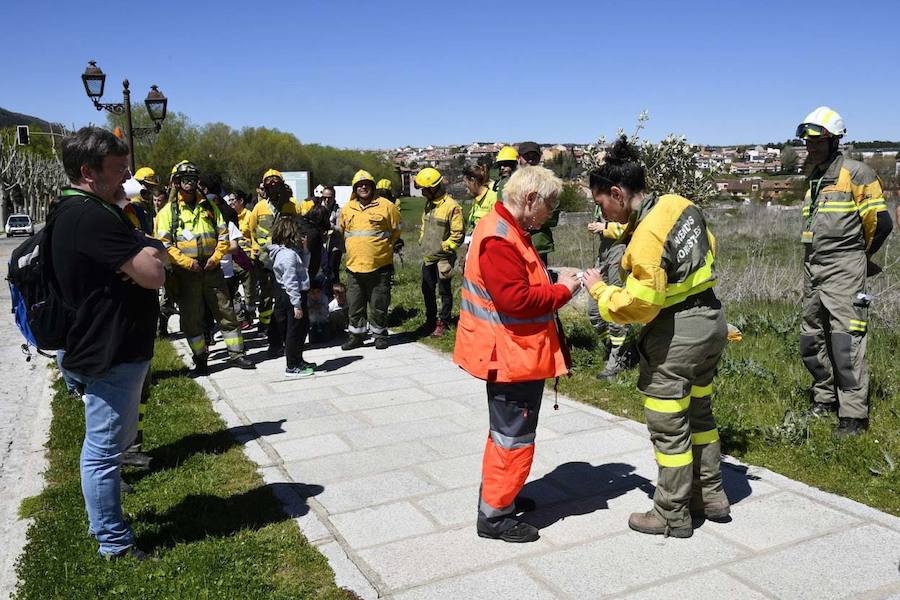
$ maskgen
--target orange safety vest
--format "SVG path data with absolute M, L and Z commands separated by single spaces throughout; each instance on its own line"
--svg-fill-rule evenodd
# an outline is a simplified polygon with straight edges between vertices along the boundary
M 479 259 L 483 240 L 492 237 L 503 238 L 514 245 L 526 263 L 530 285 L 551 285 L 550 278 L 535 249 L 514 224 L 502 219 L 494 208 L 477 223 L 470 246 L 471 255 L 466 261 L 461 293 L 461 303 L 453 359 L 456 364 L 475 377 L 484 380 L 502 382 L 521 382 L 557 377 L 568 373 L 565 356 L 562 349 L 554 312 L 527 319 L 520 319 L 503 313 L 496 308 L 484 284 Z

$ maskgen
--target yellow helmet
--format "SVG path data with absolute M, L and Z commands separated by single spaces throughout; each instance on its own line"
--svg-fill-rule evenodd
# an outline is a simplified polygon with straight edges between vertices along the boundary
M 277 177 L 283 180 L 283 176 L 281 172 L 273 168 L 269 168 L 264 174 L 263 177 L 263 181 L 270 177 Z
M 392 181 L 386 178 L 383 178 L 378 181 L 376 185 L 376 189 L 383 190 L 392 190 Z
M 515 147 L 509 146 L 504 146 L 498 153 L 495 162 L 517 161 L 519 157 L 519 154 Z
M 141 167 L 134 173 L 134 178 L 141 183 L 146 185 L 157 186 L 159 183 L 154 170 L 149 167 Z
M 354 187 L 359 183 L 365 181 L 370 181 L 374 186 L 375 182 L 373 177 L 368 171 L 362 170 L 357 171 L 352 180 L 352 187 Z
M 415 177 L 414 183 L 417 188 L 431 188 L 440 184 L 443 180 L 443 176 L 437 169 L 430 167 L 426 167 L 419 171 L 419 172 Z

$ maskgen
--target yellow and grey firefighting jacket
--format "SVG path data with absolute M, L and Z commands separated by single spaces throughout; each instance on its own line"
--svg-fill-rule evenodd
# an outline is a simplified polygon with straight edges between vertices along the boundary
M 685 198 L 674 194 L 658 196 L 646 195 L 638 210 L 632 214 L 623 236 L 630 238 L 621 263 L 625 285 L 621 287 L 599 282 L 590 289 L 590 294 L 598 303 L 599 311 L 604 320 L 617 323 L 648 323 L 654 320 L 662 308 L 676 305 L 694 295 L 713 287 L 717 281 L 714 266 L 716 243 L 699 208 Z
M 482 217 L 490 212 L 497 200 L 497 194 L 489 185 L 484 187 L 484 192 L 474 199 L 466 221 L 466 229 L 470 234 L 474 229 L 476 224 Z
M 815 255 L 815 262 L 830 262 L 829 257 L 835 258 L 848 251 L 865 251 L 868 255 L 875 236 L 879 213 L 888 211 L 880 182 L 874 171 L 865 163 L 845 158 L 839 154 L 822 174 L 813 172 L 809 179 L 809 184 L 802 209 L 803 229 L 800 239 L 808 245 L 807 262 Z
M 238 228 L 240 229 L 242 236 L 238 243 L 239 245 L 249 257 L 251 254 L 252 241 L 251 236 L 250 219 L 252 211 L 245 208 L 238 214 Z
M 346 268 L 353 273 L 368 273 L 389 265 L 393 264 L 393 244 L 400 236 L 400 214 L 395 204 L 384 198 L 375 198 L 366 205 L 362 205 L 353 192 L 349 201 L 341 208 L 338 220 L 338 227 L 343 233 L 345 245 Z
M 463 240 L 465 231 L 461 207 L 448 193 L 432 202 L 427 203 L 423 212 L 419 240 L 423 250 L 424 263 L 428 265 L 436 263 L 442 259 L 455 259 L 456 250 Z
M 218 208 L 197 191 L 195 204 L 191 207 L 177 197 L 173 197 L 159 212 L 156 222 L 157 236 L 165 246 L 172 262 L 179 267 L 190 269 L 192 260 L 197 260 L 202 268 L 210 258 L 216 265 L 228 251 L 229 243 L 227 226 Z
M 249 238 L 251 242 L 250 251 L 252 258 L 261 260 L 265 264 L 269 264 L 266 246 L 270 243 L 271 233 L 276 217 L 282 214 L 289 215 L 299 215 L 299 207 L 293 198 L 283 203 L 279 211 L 266 199 L 260 198 L 247 219 L 247 226 L 249 230 Z

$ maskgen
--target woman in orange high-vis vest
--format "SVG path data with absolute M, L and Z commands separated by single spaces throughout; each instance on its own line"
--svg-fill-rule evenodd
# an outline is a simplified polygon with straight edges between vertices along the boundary
M 573 271 L 563 271 L 554 284 L 526 233 L 530 229 L 538 229 L 551 214 L 562 187 L 561 181 L 549 170 L 541 167 L 524 167 L 515 172 L 506 184 L 502 201 L 480 219 L 474 231 L 465 268 L 454 357 L 456 363 L 473 376 L 486 381 L 491 426 L 484 452 L 477 528 L 478 536 L 512 542 L 529 542 L 538 539 L 538 529 L 515 518 L 517 513 L 534 509 L 532 500 L 517 497 L 529 474 L 534 454 L 535 434 L 545 379 L 566 374 L 570 365 L 564 339 L 557 327 L 556 311 L 568 302 L 580 284 Z

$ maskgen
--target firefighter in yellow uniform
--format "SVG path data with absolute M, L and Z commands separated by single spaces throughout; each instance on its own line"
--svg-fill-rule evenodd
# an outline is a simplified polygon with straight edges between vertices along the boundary
M 420 170 L 415 179 L 415 186 L 421 190 L 426 201 L 422 217 L 419 241 L 423 251 L 422 281 L 421 286 L 425 307 L 426 319 L 421 331 L 429 333 L 434 337 L 441 337 L 449 329 L 453 300 L 451 283 L 453 271 L 457 256 L 455 251 L 463 242 L 465 228 L 460 205 L 447 193 L 442 174 L 436 169 L 429 167 Z M 437 300 L 434 293 L 437 286 L 441 299 L 440 313 L 438 313 Z
M 644 397 L 645 415 L 659 469 L 653 509 L 645 513 L 633 513 L 629 519 L 630 528 L 639 532 L 685 538 L 693 535 L 692 516 L 726 520 L 730 513 L 730 504 L 723 490 L 720 466 L 720 442 L 711 404 L 714 374 L 726 344 L 727 327 L 722 307 L 712 289 L 715 284 L 715 240 L 708 229 L 702 212 L 688 200 L 675 194 L 656 196 L 645 192 L 646 181 L 637 150 L 622 136 L 608 152 L 604 163 L 590 174 L 591 194 L 608 219 L 627 225 L 625 235 L 631 237 L 621 261 L 625 284 L 620 286 L 604 281 L 602 272 L 594 268 L 585 273 L 584 281 L 604 320 L 621 324 L 644 323 L 638 346 L 640 371 L 637 387 Z
M 394 271 L 393 262 L 394 248 L 400 237 L 400 215 L 396 206 L 388 200 L 376 197 L 376 185 L 372 175 L 361 169 L 353 176 L 350 200 L 341 209 L 338 219 L 338 227 L 343 234 L 345 241 L 346 268 L 348 273 L 347 294 L 350 338 L 342 347 L 343 351 L 361 347 L 369 329 L 373 332 L 375 349 L 387 349 L 387 314 L 391 297 L 391 277 Z
M 495 164 L 498 168 L 499 178 L 493 185 L 492 190 L 496 193 L 497 199 L 502 201 L 502 190 L 508 180 L 519 164 L 519 154 L 516 148 L 509 146 L 504 146 L 498 153 L 495 160 Z
M 271 320 L 274 302 L 273 290 L 275 283 L 271 260 L 266 249 L 270 241 L 271 231 L 277 217 L 282 214 L 289 215 L 299 215 L 299 207 L 291 195 L 291 188 L 284 182 L 282 174 L 274 169 L 268 169 L 263 176 L 259 200 L 251 212 L 248 222 L 251 244 L 251 258 L 255 264 L 258 283 L 258 310 L 260 331 L 267 329 Z M 274 353 L 278 348 L 271 348 Z
M 876 274 L 879 270 L 870 260 L 891 232 L 892 225 L 880 182 L 872 169 L 863 163 L 844 157 L 839 148 L 840 140 L 846 131 L 842 117 L 829 107 L 820 107 L 808 115 L 797 129 L 797 137 L 805 140 L 808 151 L 807 164 L 813 167 L 808 177 L 808 188 L 802 210 L 805 278 L 800 335 L 800 350 L 803 362 L 813 377 L 811 414 L 820 417 L 836 410 L 840 418 L 833 434 L 837 437 L 860 435 L 868 426 L 868 372 L 866 358 L 867 325 L 870 300 L 867 290 L 867 274 Z
M 166 247 L 173 266 L 181 318 L 181 326 L 193 354 L 196 375 L 208 374 L 208 349 L 204 333 L 204 306 L 210 310 L 219 326 L 228 351 L 230 364 L 245 369 L 254 369 L 255 365 L 244 356 L 243 340 L 219 262 L 229 247 L 228 231 L 219 209 L 196 190 L 200 174 L 194 164 L 183 160 L 173 168 L 169 201 L 160 212 L 157 221 L 158 236 Z

